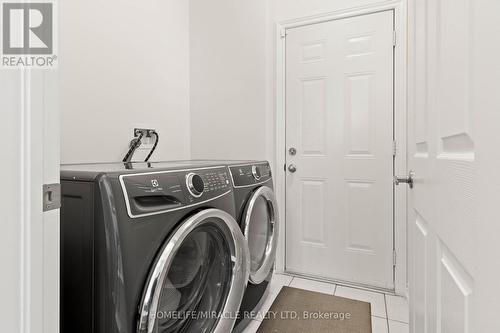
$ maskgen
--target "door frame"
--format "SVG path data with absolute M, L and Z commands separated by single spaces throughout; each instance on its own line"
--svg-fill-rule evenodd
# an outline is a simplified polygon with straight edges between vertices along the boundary
M 4 227 L 2 240 L 9 240 L 0 242 L 0 251 L 9 254 L 4 266 L 9 268 L 0 280 L 8 292 L 4 289 L 5 296 L 0 307 L 7 326 L 6 330 L 12 332 L 59 332 L 59 208 L 44 212 L 43 201 L 43 184 L 59 184 L 59 139 L 58 80 L 57 70 L 29 69 L 4 69 L 1 74 L 6 76 L 0 80 L 0 84 L 10 86 L 2 97 L 10 109 L 6 113 L 6 129 L 3 134 L 12 142 L 5 148 L 9 163 L 4 163 L 2 170 L 18 186 L 11 186 L 6 193 L 4 212 L 7 216 Z
M 285 168 L 286 160 L 286 37 L 287 29 L 295 28 L 304 26 L 391 10 L 394 12 L 394 28 L 396 32 L 395 38 L 396 44 L 394 50 L 394 102 L 394 138 L 396 142 L 396 154 L 394 166 L 394 172 L 398 175 L 405 175 L 407 171 L 407 8 L 405 0 L 395 0 L 393 1 L 358 7 L 277 22 L 275 26 L 276 63 L 275 78 L 276 155 L 275 159 L 276 173 L 276 196 L 279 208 L 281 226 L 276 261 L 276 272 L 286 272 L 286 174 Z M 396 265 L 394 271 L 394 294 L 408 296 L 407 275 L 407 191 L 398 191 L 394 189 L 394 215 L 393 240 L 396 257 Z

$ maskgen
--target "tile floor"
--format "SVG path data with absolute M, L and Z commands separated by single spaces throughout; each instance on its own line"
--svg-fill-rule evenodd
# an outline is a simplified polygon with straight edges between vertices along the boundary
M 372 317 L 372 333 L 409 333 L 408 319 L 409 315 L 408 304 L 405 298 L 395 296 L 386 294 L 347 287 L 338 285 L 331 283 L 320 282 L 292 276 L 279 274 L 275 274 L 271 282 L 270 291 L 269 295 L 263 305 L 261 313 L 265 314 L 271 306 L 274 300 L 283 286 L 288 286 L 359 300 L 371 303 Z M 244 331 L 244 333 L 255 333 L 260 325 L 262 317 L 257 320 L 253 320 Z

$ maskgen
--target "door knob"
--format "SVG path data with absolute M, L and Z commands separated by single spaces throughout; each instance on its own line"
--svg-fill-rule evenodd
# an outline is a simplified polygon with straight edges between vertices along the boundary
M 294 164 L 290 164 L 288 167 L 288 171 L 291 173 L 295 173 L 297 170 L 296 166 Z
M 414 171 L 410 171 L 408 176 L 396 176 L 394 177 L 394 181 L 395 185 L 399 185 L 401 183 L 406 183 L 409 185 L 410 189 L 412 189 L 414 185 L 414 179 L 415 173 Z

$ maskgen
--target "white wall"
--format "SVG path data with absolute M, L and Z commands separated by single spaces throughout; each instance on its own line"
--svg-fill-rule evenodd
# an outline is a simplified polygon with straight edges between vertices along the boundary
M 377 0 L 173 0 L 123 1 L 113 0 L 102 2 L 68 0 L 60 3 L 60 54 L 62 131 L 61 135 L 62 163 L 117 161 L 121 159 L 131 138 L 133 126 L 153 126 L 161 132 L 161 142 L 155 160 L 197 158 L 265 159 L 275 159 L 274 82 L 275 23 L 283 20 L 369 4 Z
M 192 154 L 193 158 L 214 158 L 223 157 L 241 159 L 267 159 L 275 161 L 274 79 L 275 75 L 275 24 L 280 21 L 366 5 L 385 1 L 375 0 L 237 0 L 191 0 L 190 9 L 190 46 L 191 50 L 190 101 L 191 106 Z
M 191 53 L 190 70 L 190 90 L 192 149 L 192 158 L 265 159 L 266 131 L 266 51 L 264 42 L 266 37 L 266 0 L 191 0 L 190 9 L 190 49 Z
M 189 0 L 156 0 L 138 1 L 126 0 L 88 1 L 66 0 L 59 3 L 60 30 L 59 41 L 61 116 L 61 159 L 63 163 L 119 161 L 125 153 L 132 135 L 133 126 L 151 126 L 159 130 L 161 143 L 153 159 L 157 160 L 174 159 L 185 159 L 190 157 L 189 83 Z

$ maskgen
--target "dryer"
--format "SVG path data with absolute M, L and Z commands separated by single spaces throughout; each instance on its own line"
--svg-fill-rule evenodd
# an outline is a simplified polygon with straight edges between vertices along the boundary
M 275 198 L 271 168 L 267 161 L 249 161 L 245 162 L 237 161 L 230 162 L 226 161 L 230 172 L 233 187 L 237 219 L 249 249 L 250 270 L 248 286 L 244 295 L 235 332 L 242 331 L 251 320 L 262 315 L 259 311 L 268 293 L 270 280 L 271 280 L 275 261 L 279 230 L 278 206 Z
M 235 314 L 240 307 L 249 276 L 249 255 L 246 242 L 236 221 L 231 177 L 227 166 L 218 164 L 196 165 L 186 162 L 146 164 L 95 164 L 62 166 L 61 176 L 62 192 L 61 231 L 61 332 L 125 333 L 180 332 L 207 332 L 227 333 L 232 330 L 236 319 Z

